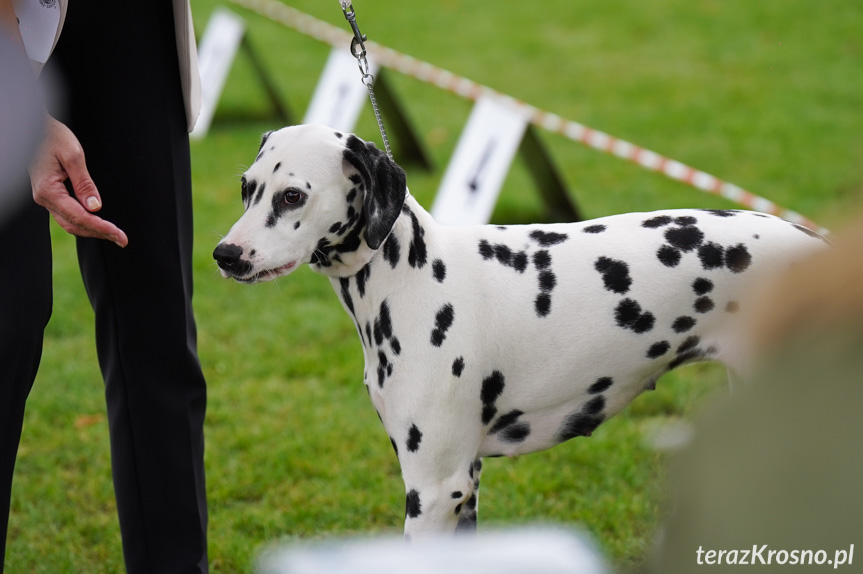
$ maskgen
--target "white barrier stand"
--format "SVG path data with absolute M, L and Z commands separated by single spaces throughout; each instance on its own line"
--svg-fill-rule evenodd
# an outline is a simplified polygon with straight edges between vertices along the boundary
M 524 135 L 528 118 L 516 108 L 502 99 L 492 96 L 484 96 L 477 101 L 457 144 L 436 196 L 431 213 L 438 222 L 447 225 L 485 224 L 489 221 L 506 174 Z
M 200 43 L 198 58 L 201 79 L 202 99 L 201 109 L 193 131 L 189 135 L 196 140 L 204 137 L 208 131 L 227 77 L 245 32 L 245 22 L 238 16 L 224 8 L 217 8 L 212 14 Z
M 368 90 L 362 82 L 356 59 L 346 49 L 332 48 L 323 72 L 318 82 L 303 122 L 307 124 L 312 123 L 324 124 L 334 129 L 346 132 L 352 132 L 364 103 L 368 100 Z M 369 63 L 369 73 L 375 75 L 379 69 L 370 55 L 366 57 Z

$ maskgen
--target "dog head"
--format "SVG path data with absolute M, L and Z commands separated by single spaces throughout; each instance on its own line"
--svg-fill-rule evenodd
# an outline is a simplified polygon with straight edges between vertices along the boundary
M 213 254 L 224 276 L 247 283 L 271 280 L 291 272 L 301 264 L 308 263 L 318 272 L 339 276 L 355 273 L 366 263 L 386 238 L 401 211 L 406 192 L 404 171 L 372 144 L 320 125 L 299 125 L 264 134 L 255 162 L 242 176 L 242 200 L 246 211 L 217 246 Z

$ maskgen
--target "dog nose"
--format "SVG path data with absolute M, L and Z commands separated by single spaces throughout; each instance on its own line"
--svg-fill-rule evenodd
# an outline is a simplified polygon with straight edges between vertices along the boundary
M 240 259 L 244 249 L 237 245 L 219 243 L 213 252 L 213 256 L 220 268 L 235 275 L 241 276 L 247 274 L 251 269 L 251 262 Z

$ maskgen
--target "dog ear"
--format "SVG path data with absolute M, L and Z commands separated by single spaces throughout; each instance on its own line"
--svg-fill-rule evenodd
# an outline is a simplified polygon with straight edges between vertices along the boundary
M 258 152 L 260 152 L 268 139 L 273 132 L 274 131 L 268 131 L 262 135 L 261 143 L 260 143 Z
M 377 249 L 388 235 L 400 213 L 404 202 L 406 189 L 406 178 L 403 170 L 372 143 L 361 140 L 352 134 L 347 140 L 344 158 L 358 173 L 364 188 L 363 213 L 366 221 L 365 240 L 371 249 Z

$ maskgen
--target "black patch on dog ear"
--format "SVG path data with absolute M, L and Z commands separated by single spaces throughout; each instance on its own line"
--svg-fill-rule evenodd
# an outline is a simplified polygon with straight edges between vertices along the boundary
M 260 143 L 258 152 L 260 153 L 268 139 L 273 132 L 274 131 L 268 131 L 262 135 L 262 138 Z
M 347 138 L 343 158 L 358 171 L 364 192 L 363 210 L 366 222 L 365 239 L 371 249 L 378 249 L 388 235 L 400 213 L 405 198 L 406 182 L 404 171 L 372 143 L 363 141 L 352 135 Z

